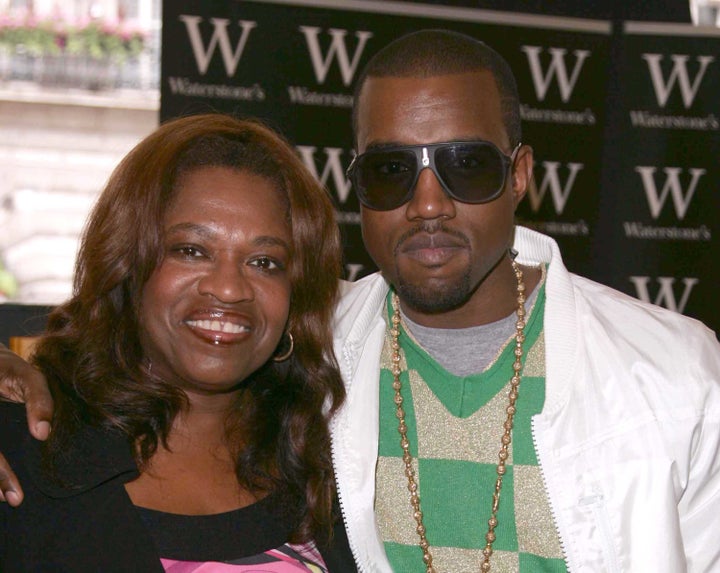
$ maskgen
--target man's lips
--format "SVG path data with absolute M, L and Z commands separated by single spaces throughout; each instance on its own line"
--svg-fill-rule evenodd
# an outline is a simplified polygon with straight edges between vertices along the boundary
M 467 243 L 460 238 L 446 233 L 417 233 L 404 240 L 399 246 L 399 252 L 428 265 L 440 265 L 446 262 L 457 253 L 458 250 L 467 249 Z
M 435 233 L 431 234 L 423 233 L 418 233 L 403 241 L 401 245 L 401 251 L 404 252 L 412 250 L 416 250 L 442 248 L 463 248 L 467 245 L 457 237 L 447 233 Z

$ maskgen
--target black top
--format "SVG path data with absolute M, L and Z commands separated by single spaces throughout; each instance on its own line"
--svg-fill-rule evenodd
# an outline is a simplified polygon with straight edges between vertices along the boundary
M 137 507 L 136 508 L 153 539 L 161 557 L 186 561 L 224 561 L 258 554 L 285 544 L 297 520 L 288 517 L 287 512 L 283 511 L 283 501 L 278 494 L 271 494 L 256 503 L 233 511 L 210 515 L 179 515 Z
M 177 516 L 134 507 L 123 485 L 139 475 L 130 447 L 122 433 L 87 426 L 76 439 L 65 460 L 57 464 L 55 473 L 59 480 L 50 478 L 42 465 L 41 444 L 28 434 L 24 406 L 0 402 L 0 446 L 23 486 L 25 500 L 18 509 L 0 503 L 0 571 L 25 572 L 164 572 L 159 557 L 194 560 L 220 560 L 227 556 L 238 557 L 238 540 L 243 539 L 240 551 L 252 554 L 275 548 L 284 543 L 297 522 L 288 513 L 288 506 L 278 494 L 271 494 L 259 502 L 243 509 L 213 516 Z M 338 520 L 332 545 L 319 547 L 330 572 L 356 572 L 342 522 Z M 163 523 L 179 534 L 174 541 L 162 535 Z M 218 524 L 227 524 L 226 532 L 218 537 Z M 174 527 L 185 522 L 188 529 Z

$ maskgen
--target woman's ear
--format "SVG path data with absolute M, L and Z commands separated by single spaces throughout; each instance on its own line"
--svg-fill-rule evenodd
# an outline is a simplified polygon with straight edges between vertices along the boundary
M 534 159 L 533 158 L 533 149 L 528 145 L 522 145 L 516 155 L 511 175 L 512 177 L 512 187 L 514 198 L 514 203 L 516 208 L 527 192 L 530 185 L 535 185 L 533 174 Z

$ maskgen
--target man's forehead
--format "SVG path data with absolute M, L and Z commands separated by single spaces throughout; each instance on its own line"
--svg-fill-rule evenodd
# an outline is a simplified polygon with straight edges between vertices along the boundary
M 503 128 L 500 100 L 492 75 L 486 71 L 469 73 L 441 75 L 428 77 L 370 77 L 364 85 L 358 101 L 357 130 L 358 151 L 363 151 L 369 146 L 392 144 L 415 144 L 457 140 L 482 139 L 496 140 Z
M 367 76 L 359 95 L 361 97 L 369 91 L 382 90 L 393 87 L 394 91 L 407 92 L 419 92 L 426 91 L 430 85 L 437 90 L 439 86 L 446 86 L 447 89 L 456 91 L 463 88 L 482 89 L 490 89 L 495 86 L 495 80 L 492 71 L 485 69 L 457 73 L 425 75 L 377 76 Z

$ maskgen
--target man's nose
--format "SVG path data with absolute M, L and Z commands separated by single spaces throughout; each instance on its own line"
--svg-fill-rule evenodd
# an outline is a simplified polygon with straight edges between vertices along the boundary
M 455 202 L 448 194 L 443 187 L 433 169 L 427 166 L 421 170 L 414 188 L 412 196 L 406 207 L 407 219 L 433 219 L 441 217 L 449 218 L 455 216 Z

